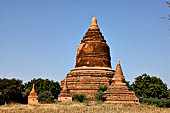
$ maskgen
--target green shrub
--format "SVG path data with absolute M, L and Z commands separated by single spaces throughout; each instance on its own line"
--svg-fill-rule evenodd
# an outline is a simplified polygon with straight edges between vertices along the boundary
M 107 90 L 107 86 L 105 84 L 104 86 L 100 85 L 99 84 L 98 91 L 99 92 L 103 92 Z
M 97 92 L 95 95 L 96 100 L 99 101 L 105 101 L 105 96 L 104 92 L 100 91 L 101 92 Z
M 87 100 L 86 95 L 84 94 L 74 94 L 73 97 L 73 101 L 77 101 L 82 102 L 86 100 Z
M 104 86 L 100 85 L 98 88 L 98 90 L 95 95 L 95 97 L 97 101 L 105 101 L 105 95 L 104 91 L 108 90 L 107 89 L 107 86 L 105 84 Z
M 159 99 L 157 98 L 139 98 L 139 101 L 142 103 L 149 105 L 153 105 L 159 107 L 170 107 L 170 101 L 168 99 L 164 98 Z
M 38 101 L 42 103 L 51 103 L 53 101 L 54 97 L 50 91 L 45 91 L 41 93 L 38 95 Z

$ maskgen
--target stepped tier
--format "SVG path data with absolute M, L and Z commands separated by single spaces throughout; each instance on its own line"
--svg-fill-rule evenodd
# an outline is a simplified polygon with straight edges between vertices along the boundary
M 108 103 L 139 103 L 139 101 L 137 97 L 136 97 L 134 92 L 133 91 L 129 91 L 126 85 L 127 84 L 121 84 L 117 85 L 114 85 L 108 86 L 107 91 L 105 91 L 106 101 Z
M 93 95 L 97 92 L 99 85 L 107 85 L 111 84 L 112 78 L 114 74 L 114 71 L 110 68 L 91 68 L 87 67 L 85 68 L 81 67 L 83 68 L 76 68 L 74 69 L 68 74 L 66 78 L 67 80 L 67 87 L 69 90 L 71 94 L 86 94 L 87 98 L 90 100 L 95 100 L 95 95 Z M 61 81 L 61 87 L 65 86 L 64 85 L 64 81 L 65 80 Z

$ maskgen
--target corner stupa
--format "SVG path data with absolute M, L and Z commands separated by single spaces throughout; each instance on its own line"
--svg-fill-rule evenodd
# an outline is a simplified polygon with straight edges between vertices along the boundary
M 67 78 L 65 78 L 65 82 L 62 90 L 58 96 L 58 101 L 65 102 L 72 102 L 72 96 L 67 88 Z

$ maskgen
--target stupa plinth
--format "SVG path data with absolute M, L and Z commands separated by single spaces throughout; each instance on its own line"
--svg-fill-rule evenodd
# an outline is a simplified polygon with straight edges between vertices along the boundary
M 66 77 L 67 81 L 67 89 L 71 95 L 76 94 L 85 94 L 88 99 L 88 100 L 93 101 L 95 100 L 95 93 L 97 92 L 99 85 L 105 85 L 109 88 L 106 92 L 106 97 L 108 102 L 111 101 L 117 103 L 117 100 L 112 99 L 113 97 L 109 95 L 115 95 L 114 93 L 116 90 L 118 94 L 121 94 L 122 87 L 122 85 L 125 90 L 126 88 L 126 94 L 130 93 L 131 94 L 126 85 L 125 82 L 124 78 L 123 73 L 120 66 L 120 60 L 117 66 L 116 71 L 113 70 L 111 66 L 111 62 L 110 51 L 109 46 L 108 46 L 104 37 L 100 31 L 100 30 L 97 23 L 97 19 L 93 16 L 91 23 L 91 24 L 84 36 L 80 44 L 77 49 L 77 53 L 76 60 L 75 68 L 70 71 L 67 75 Z M 64 93 L 65 87 L 64 89 L 65 80 L 61 80 L 61 88 L 63 88 L 59 97 L 62 97 L 63 91 Z M 137 103 L 136 100 L 131 98 L 131 101 L 125 101 L 131 103 L 132 100 L 135 103 Z M 122 102 L 120 98 L 119 100 L 120 104 L 125 102 L 123 100 Z

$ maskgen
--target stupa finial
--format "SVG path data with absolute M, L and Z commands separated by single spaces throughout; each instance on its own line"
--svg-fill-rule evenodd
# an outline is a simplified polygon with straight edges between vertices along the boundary
M 118 63 L 116 64 L 120 64 L 120 59 L 118 59 Z
M 89 29 L 95 30 L 99 30 L 99 28 L 97 24 L 97 20 L 94 16 L 91 21 L 91 25 L 90 25 Z
M 91 21 L 91 25 L 97 25 L 97 20 L 94 16 Z

